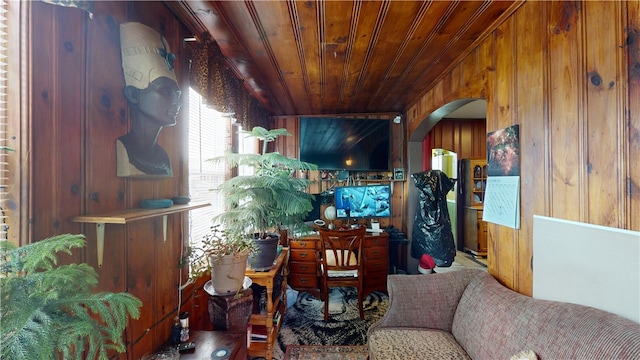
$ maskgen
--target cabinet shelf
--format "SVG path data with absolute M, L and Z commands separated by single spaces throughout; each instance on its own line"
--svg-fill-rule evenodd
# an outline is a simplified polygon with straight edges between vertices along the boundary
M 284 247 L 269 271 L 263 272 L 257 272 L 251 269 L 247 269 L 246 276 L 251 278 L 254 284 L 266 287 L 267 293 L 266 314 L 251 314 L 249 321 L 250 324 L 255 325 L 266 326 L 267 330 L 267 338 L 265 342 L 259 342 L 253 341 L 248 344 L 247 355 L 258 357 L 262 357 L 268 360 L 272 360 L 274 347 L 277 343 L 277 337 L 282 321 L 282 317 L 286 311 L 286 294 L 288 270 L 289 251 L 289 247 Z M 282 281 L 278 293 L 274 293 L 275 276 L 282 275 Z M 279 313 L 278 321 L 274 323 L 274 315 Z
M 96 223 L 96 234 L 98 263 L 98 267 L 101 267 L 103 262 L 104 236 L 104 232 L 105 224 L 117 224 L 124 225 L 131 222 L 163 216 L 163 235 L 165 243 L 166 241 L 167 216 L 171 214 L 183 212 L 205 207 L 210 206 L 210 203 L 192 203 L 194 204 L 174 205 L 170 207 L 157 209 L 144 209 L 142 208 L 130 209 L 94 215 L 83 215 L 74 217 L 71 221 L 81 223 Z

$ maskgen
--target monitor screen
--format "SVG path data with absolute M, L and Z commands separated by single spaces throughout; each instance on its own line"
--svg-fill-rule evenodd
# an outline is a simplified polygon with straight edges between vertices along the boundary
M 337 218 L 360 218 L 391 217 L 391 188 L 389 184 L 377 184 L 375 185 L 347 186 L 343 187 L 336 187 L 334 191 L 334 196 Z

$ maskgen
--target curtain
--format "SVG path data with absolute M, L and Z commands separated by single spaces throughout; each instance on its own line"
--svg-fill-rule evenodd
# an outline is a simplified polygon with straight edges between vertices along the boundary
M 229 66 L 226 59 L 219 47 L 209 34 L 205 32 L 195 47 L 190 76 L 191 86 L 201 94 L 206 104 L 223 113 L 234 113 L 238 123 L 248 130 L 255 126 L 269 127 L 269 121 L 270 115 L 266 108 L 256 99 L 249 92 L 244 86 L 243 81 L 237 78 Z

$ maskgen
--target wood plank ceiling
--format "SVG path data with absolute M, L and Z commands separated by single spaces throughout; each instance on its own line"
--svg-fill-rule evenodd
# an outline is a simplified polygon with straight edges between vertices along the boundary
M 211 1 L 188 0 L 168 4 L 189 22 L 196 36 L 207 30 L 217 42 L 237 75 L 243 78 L 248 89 L 275 115 L 312 115 L 380 113 L 401 113 L 439 78 L 456 60 L 473 49 L 478 40 L 494 28 L 497 23 L 521 4 L 517 1 L 246 1 Z

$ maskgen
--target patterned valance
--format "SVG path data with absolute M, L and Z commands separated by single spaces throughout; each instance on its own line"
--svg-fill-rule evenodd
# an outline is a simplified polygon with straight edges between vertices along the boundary
M 244 129 L 250 129 L 255 126 L 260 126 L 268 128 L 270 114 L 267 110 L 258 100 L 254 98 L 244 86 L 242 80 L 238 79 L 230 68 L 219 47 L 209 34 L 204 33 L 195 48 L 190 77 L 191 86 L 197 89 L 208 105 L 221 112 L 228 113 L 235 113 L 235 117 Z

